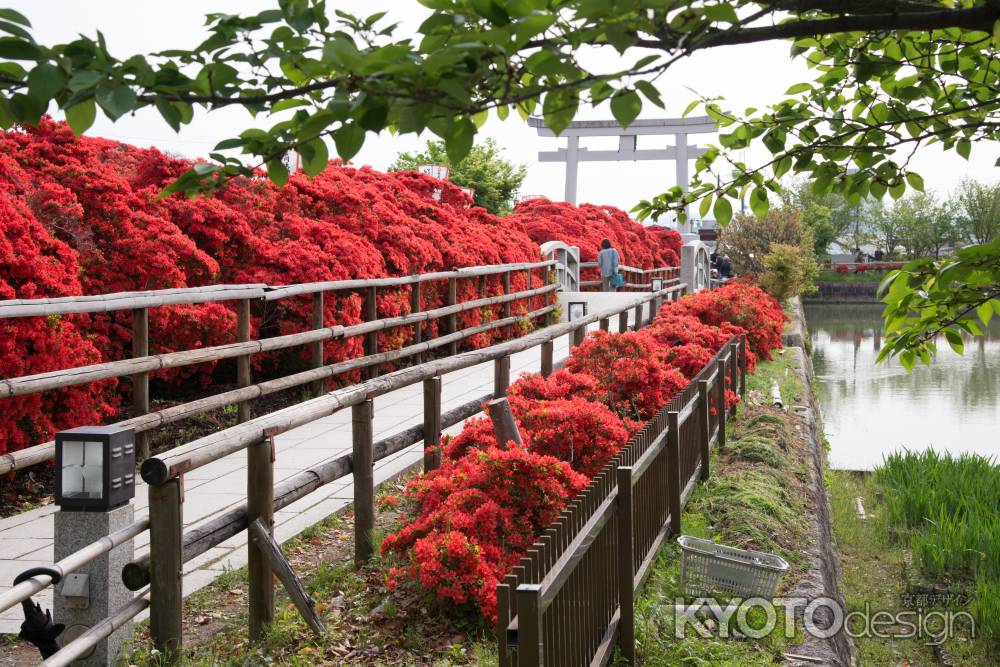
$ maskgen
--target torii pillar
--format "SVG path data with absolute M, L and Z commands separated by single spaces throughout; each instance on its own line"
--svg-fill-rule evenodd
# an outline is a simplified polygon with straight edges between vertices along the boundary
M 567 148 L 539 152 L 539 162 L 566 162 L 565 201 L 577 204 L 578 164 L 582 161 L 625 161 L 674 160 L 676 168 L 676 181 L 686 193 L 689 185 L 689 161 L 705 153 L 707 149 L 689 145 L 688 134 L 716 133 L 718 126 L 707 116 L 686 118 L 636 120 L 627 128 L 622 128 L 616 120 L 600 121 L 573 121 L 559 136 L 567 137 Z M 580 146 L 580 138 L 591 136 L 619 136 L 619 147 L 617 151 L 602 150 L 594 151 Z M 660 149 L 637 149 L 637 137 L 641 135 L 674 135 L 674 144 Z M 528 119 L 529 125 L 536 128 L 539 136 L 556 137 L 555 133 L 545 125 L 542 119 L 533 117 Z M 690 219 L 684 226 L 690 230 Z

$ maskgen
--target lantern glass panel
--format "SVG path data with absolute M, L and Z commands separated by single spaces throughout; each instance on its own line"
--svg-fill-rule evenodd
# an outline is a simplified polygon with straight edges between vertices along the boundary
M 63 441 L 62 470 L 62 493 L 64 497 L 73 498 L 102 499 L 104 494 L 103 483 L 103 443 L 97 442 Z

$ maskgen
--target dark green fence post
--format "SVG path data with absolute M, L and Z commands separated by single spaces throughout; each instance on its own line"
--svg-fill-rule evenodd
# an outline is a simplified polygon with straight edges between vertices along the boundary
M 701 456 L 701 471 L 700 478 L 704 480 L 708 479 L 710 475 L 709 461 L 710 451 L 710 418 L 709 383 L 706 381 L 702 380 L 698 382 L 698 401 L 697 406 L 699 430 L 699 440 Z
M 618 638 L 619 649 L 627 664 L 631 665 L 635 663 L 634 608 L 634 572 L 633 568 L 634 556 L 633 519 L 632 468 L 623 466 L 617 469 L 617 495 L 618 559 L 618 577 L 620 620 Z
M 680 439 L 679 412 L 668 412 L 668 429 L 666 447 L 668 470 L 668 505 L 670 513 L 671 530 L 672 534 L 680 534 L 681 528 L 681 499 L 680 460 L 679 453 Z
M 542 663 L 542 635 L 541 586 L 537 584 L 520 584 L 516 590 L 518 619 L 517 663 L 518 667 L 540 667 Z

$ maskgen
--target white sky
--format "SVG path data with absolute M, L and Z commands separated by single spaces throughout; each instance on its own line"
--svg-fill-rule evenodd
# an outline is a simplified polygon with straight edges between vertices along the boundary
M 79 33 L 93 35 L 97 29 L 104 33 L 111 52 L 118 58 L 170 48 L 193 47 L 204 38 L 204 14 L 216 12 L 249 14 L 278 5 L 275 0 L 103 0 L 95 3 L 76 0 L 8 0 L 4 4 L 24 13 L 33 23 L 36 38 L 43 43 L 66 42 Z M 674 67 L 657 85 L 667 103 L 666 112 L 647 104 L 641 118 L 679 116 L 694 96 L 689 88 L 708 96 L 724 95 L 728 107 L 741 111 L 748 106 L 761 107 L 778 99 L 791 84 L 811 78 L 802 64 L 789 60 L 787 43 L 775 43 L 726 48 L 700 53 Z M 112 123 L 100 115 L 88 134 L 112 138 L 140 146 L 154 146 L 193 157 L 206 155 L 217 142 L 256 124 L 266 128 L 274 122 L 262 117 L 256 121 L 239 108 L 197 114 L 194 122 L 175 134 L 152 108 Z M 669 162 L 585 163 L 580 164 L 579 201 L 614 205 L 628 210 L 640 199 L 650 197 L 674 185 L 674 164 Z M 537 162 L 537 151 L 557 148 L 563 141 L 540 137 L 514 114 L 504 123 L 492 117 L 480 133 L 496 140 L 511 160 L 528 165 L 528 176 L 521 194 L 542 195 L 558 200 L 563 198 L 563 165 Z M 928 189 L 949 191 L 967 174 L 982 180 L 997 180 L 1000 171 L 993 165 L 1000 153 L 997 145 L 974 146 L 970 162 L 934 147 L 924 149 L 910 166 L 924 177 Z M 386 9 L 393 20 L 404 22 L 396 36 L 412 33 L 427 11 L 414 0 L 328 0 L 327 7 L 365 15 Z M 431 135 L 395 137 L 385 133 L 377 138 L 370 136 L 353 162 L 385 170 L 399 152 L 418 150 Z M 606 104 L 598 110 L 583 109 L 579 118 L 611 118 Z M 646 138 L 639 146 L 653 148 L 666 143 L 665 139 Z M 750 152 L 746 157 L 751 163 L 765 154 Z M 585 140 L 583 145 L 599 148 L 609 146 Z M 714 142 L 712 135 L 703 135 L 703 141 Z M 613 62 L 603 53 L 603 63 Z

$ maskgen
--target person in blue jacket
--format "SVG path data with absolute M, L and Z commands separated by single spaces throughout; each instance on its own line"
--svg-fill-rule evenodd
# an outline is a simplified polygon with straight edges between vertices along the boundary
M 606 238 L 601 241 L 601 249 L 598 253 L 597 260 L 601 275 L 601 291 L 606 292 L 613 292 L 617 290 L 616 279 L 619 270 L 620 258 L 618 251 L 612 247 L 610 240 Z

